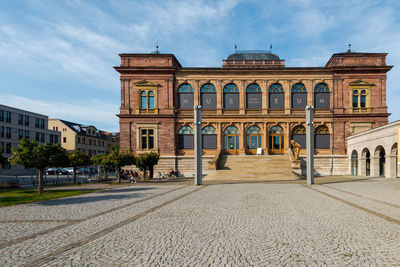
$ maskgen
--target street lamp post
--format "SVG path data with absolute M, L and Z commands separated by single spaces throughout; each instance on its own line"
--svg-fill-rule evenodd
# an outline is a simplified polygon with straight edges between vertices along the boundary
M 307 157 L 306 168 L 307 180 L 307 184 L 314 184 L 314 132 L 313 128 L 314 122 L 313 123 L 314 111 L 314 107 L 312 106 L 306 106 L 305 111 L 306 109 L 306 141 Z
M 201 105 L 197 105 L 195 106 L 194 107 L 194 141 L 195 163 L 195 167 L 194 184 L 197 185 L 201 185 L 202 183 L 202 117 L 201 115 L 202 107 Z

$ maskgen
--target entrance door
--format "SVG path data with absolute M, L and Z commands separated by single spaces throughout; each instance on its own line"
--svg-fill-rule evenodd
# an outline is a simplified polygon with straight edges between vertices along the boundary
M 256 154 L 257 152 L 257 148 L 261 148 L 261 135 L 262 137 L 261 130 L 256 126 L 251 126 L 247 131 L 247 147 L 246 145 L 247 151 L 251 154 Z
M 239 154 L 239 133 L 237 128 L 233 126 L 230 126 L 226 128 L 224 132 L 224 148 L 226 153 L 231 154 Z
M 284 154 L 284 140 L 283 129 L 279 126 L 275 126 L 271 128 L 269 134 L 269 153 L 272 154 Z

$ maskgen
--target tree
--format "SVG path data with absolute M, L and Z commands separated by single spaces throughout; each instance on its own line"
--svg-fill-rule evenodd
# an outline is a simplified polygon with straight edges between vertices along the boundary
M 68 161 L 68 156 L 66 151 L 58 144 L 52 144 L 48 143 L 39 145 L 37 141 L 31 141 L 24 138 L 17 147 L 12 149 L 12 155 L 9 159 L 9 162 L 13 164 L 19 164 L 27 168 L 35 168 L 39 170 L 38 189 L 39 194 L 43 194 L 43 175 L 45 167 L 62 166 L 67 165 Z
M 76 173 L 77 167 L 88 165 L 91 163 L 90 157 L 89 156 L 86 152 L 82 151 L 73 151 L 68 154 L 69 162 L 69 166 L 73 167 L 73 182 L 75 185 L 76 181 Z
M 2 166 L 5 159 L 5 156 L 4 158 L 2 154 L 3 148 L 4 147 L 0 146 L 0 170 Z
M 157 165 L 160 156 L 158 153 L 154 152 L 147 152 L 139 155 L 136 159 L 136 166 L 143 171 L 145 171 L 147 168 L 150 172 L 150 178 L 154 177 L 153 176 L 153 171 L 154 165 Z
M 117 182 L 120 183 L 121 171 L 121 167 L 128 165 L 130 165 L 135 164 L 136 160 L 135 155 L 130 151 L 119 151 L 119 146 L 112 146 L 109 153 L 107 156 L 107 161 L 109 165 L 117 170 Z
M 108 176 L 108 172 L 111 167 L 111 166 L 110 162 L 108 158 L 108 154 L 95 154 L 91 159 L 92 164 L 99 166 L 103 169 L 104 173 L 104 179 L 107 180 Z

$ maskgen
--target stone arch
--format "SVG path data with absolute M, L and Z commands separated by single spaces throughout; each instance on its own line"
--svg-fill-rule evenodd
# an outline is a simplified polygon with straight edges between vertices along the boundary
M 356 150 L 353 150 L 351 154 L 351 159 L 350 157 L 351 165 L 350 163 L 351 169 L 351 175 L 356 176 L 358 175 L 358 154 Z
M 374 155 L 373 170 L 374 168 L 374 176 L 378 176 L 383 177 L 385 176 L 386 154 L 385 149 L 384 150 L 383 146 L 380 145 L 375 148 Z
M 386 156 L 388 159 L 388 163 L 389 165 L 387 171 L 388 169 L 388 177 L 391 178 L 395 178 L 399 177 L 398 173 L 399 171 L 397 162 L 398 152 L 398 144 L 396 143 L 394 143 L 391 148 L 390 150 L 390 154 L 387 156 Z
M 368 148 L 364 148 L 362 151 L 361 155 L 360 164 L 360 171 L 361 175 L 370 176 L 371 172 L 371 156 L 370 152 Z

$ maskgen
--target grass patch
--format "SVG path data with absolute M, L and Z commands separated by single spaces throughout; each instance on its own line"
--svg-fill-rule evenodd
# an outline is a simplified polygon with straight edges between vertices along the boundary
M 0 189 L 0 207 L 8 206 L 12 205 L 28 203 L 39 201 L 54 199 L 85 194 L 93 192 L 98 190 L 48 190 L 44 191 L 42 195 L 38 194 L 37 190 L 30 189 L 26 190 L 16 189 Z

